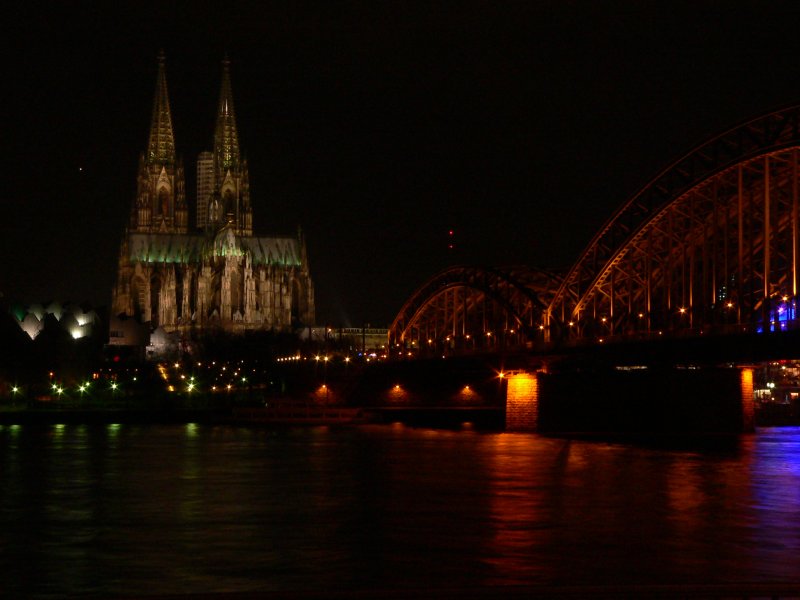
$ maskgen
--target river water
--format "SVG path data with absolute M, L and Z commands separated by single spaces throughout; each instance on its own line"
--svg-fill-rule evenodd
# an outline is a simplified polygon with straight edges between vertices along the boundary
M 3 592 L 18 596 L 191 594 L 214 592 L 462 588 L 514 585 L 710 584 L 740 582 L 788 582 L 800 579 L 800 428 L 759 429 L 758 434 L 720 440 L 662 440 L 652 443 L 567 440 L 536 435 L 418 429 L 395 425 L 333 428 L 268 429 L 191 425 L 6 425 L 0 428 L 0 567 Z

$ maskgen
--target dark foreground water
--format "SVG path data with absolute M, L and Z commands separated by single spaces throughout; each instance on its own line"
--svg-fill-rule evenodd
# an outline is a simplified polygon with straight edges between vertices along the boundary
M 440 431 L 387 426 L 271 430 L 190 425 L 4 426 L 0 430 L 0 567 L 2 591 L 13 595 L 116 594 L 137 595 L 259 590 L 280 592 L 329 589 L 464 588 L 517 584 L 531 585 L 706 584 L 741 582 L 784 582 L 800 580 L 800 428 L 762 429 L 756 435 L 708 444 L 682 441 L 649 445 L 545 438 L 537 435 Z

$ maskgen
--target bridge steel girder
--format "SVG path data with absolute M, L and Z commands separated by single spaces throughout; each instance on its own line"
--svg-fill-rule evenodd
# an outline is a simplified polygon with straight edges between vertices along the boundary
M 405 353 L 409 347 L 423 350 L 455 349 L 458 343 L 471 340 L 470 345 L 486 345 L 484 336 L 502 336 L 504 343 L 511 343 L 511 335 L 515 343 L 526 343 L 533 340 L 540 327 L 542 315 L 550 296 L 560 283 L 560 279 L 552 273 L 525 267 L 495 268 L 475 266 L 459 266 L 449 268 L 435 275 L 416 290 L 403 306 L 389 329 L 390 352 L 401 347 Z
M 638 335 L 676 335 L 693 330 L 732 329 L 739 331 L 769 326 L 778 309 L 795 311 L 794 300 L 798 293 L 798 153 L 800 149 L 800 106 L 793 106 L 746 123 L 710 140 L 668 168 L 618 210 L 598 233 L 568 273 L 544 312 L 552 341 Z M 780 309 L 778 302 L 789 302 Z

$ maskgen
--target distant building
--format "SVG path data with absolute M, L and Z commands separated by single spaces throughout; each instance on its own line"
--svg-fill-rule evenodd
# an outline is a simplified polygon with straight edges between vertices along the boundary
M 333 342 L 342 347 L 346 347 L 352 351 L 364 354 L 376 354 L 381 355 L 387 353 L 388 337 L 388 329 L 368 327 L 351 328 L 309 327 L 300 332 L 301 339 L 317 343 L 324 343 Z
M 154 330 L 159 327 L 169 334 L 192 329 L 218 328 L 234 332 L 273 329 L 283 331 L 314 324 L 314 292 L 308 264 L 305 242 L 300 231 L 294 236 L 261 237 L 253 235 L 253 207 L 250 197 L 248 166 L 240 151 L 228 60 L 223 61 L 222 80 L 212 152 L 201 152 L 197 166 L 196 230 L 190 231 L 183 165 L 177 156 L 166 79 L 163 53 L 159 58 L 154 102 L 148 144 L 140 158 L 136 194 L 121 245 L 117 281 L 112 293 L 112 315 L 132 317 Z

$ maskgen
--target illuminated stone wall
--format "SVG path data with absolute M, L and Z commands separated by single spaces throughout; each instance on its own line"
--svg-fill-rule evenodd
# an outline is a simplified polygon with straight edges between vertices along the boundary
M 112 295 L 112 314 L 135 318 L 142 323 L 149 323 L 151 328 L 162 327 L 168 332 L 190 327 L 219 327 L 229 331 L 272 330 L 287 331 L 301 325 L 314 325 L 314 290 L 307 264 L 266 264 L 254 265 L 247 249 L 240 254 L 221 255 L 215 252 L 210 237 L 204 251 L 197 258 L 187 257 L 181 262 L 153 259 L 139 260 L 125 251 L 129 244 L 124 244 L 119 264 L 117 283 Z M 298 253 L 305 257 L 305 248 Z M 295 240 L 298 245 L 304 244 L 301 240 Z
M 522 372 L 508 376 L 507 381 L 506 412 L 506 430 L 511 431 L 536 431 L 538 427 L 539 395 L 539 388 L 537 374 L 533 373 Z
M 754 431 L 755 427 L 754 400 L 753 387 L 754 370 L 750 367 L 741 369 L 740 375 L 742 412 L 742 429 L 745 433 Z

